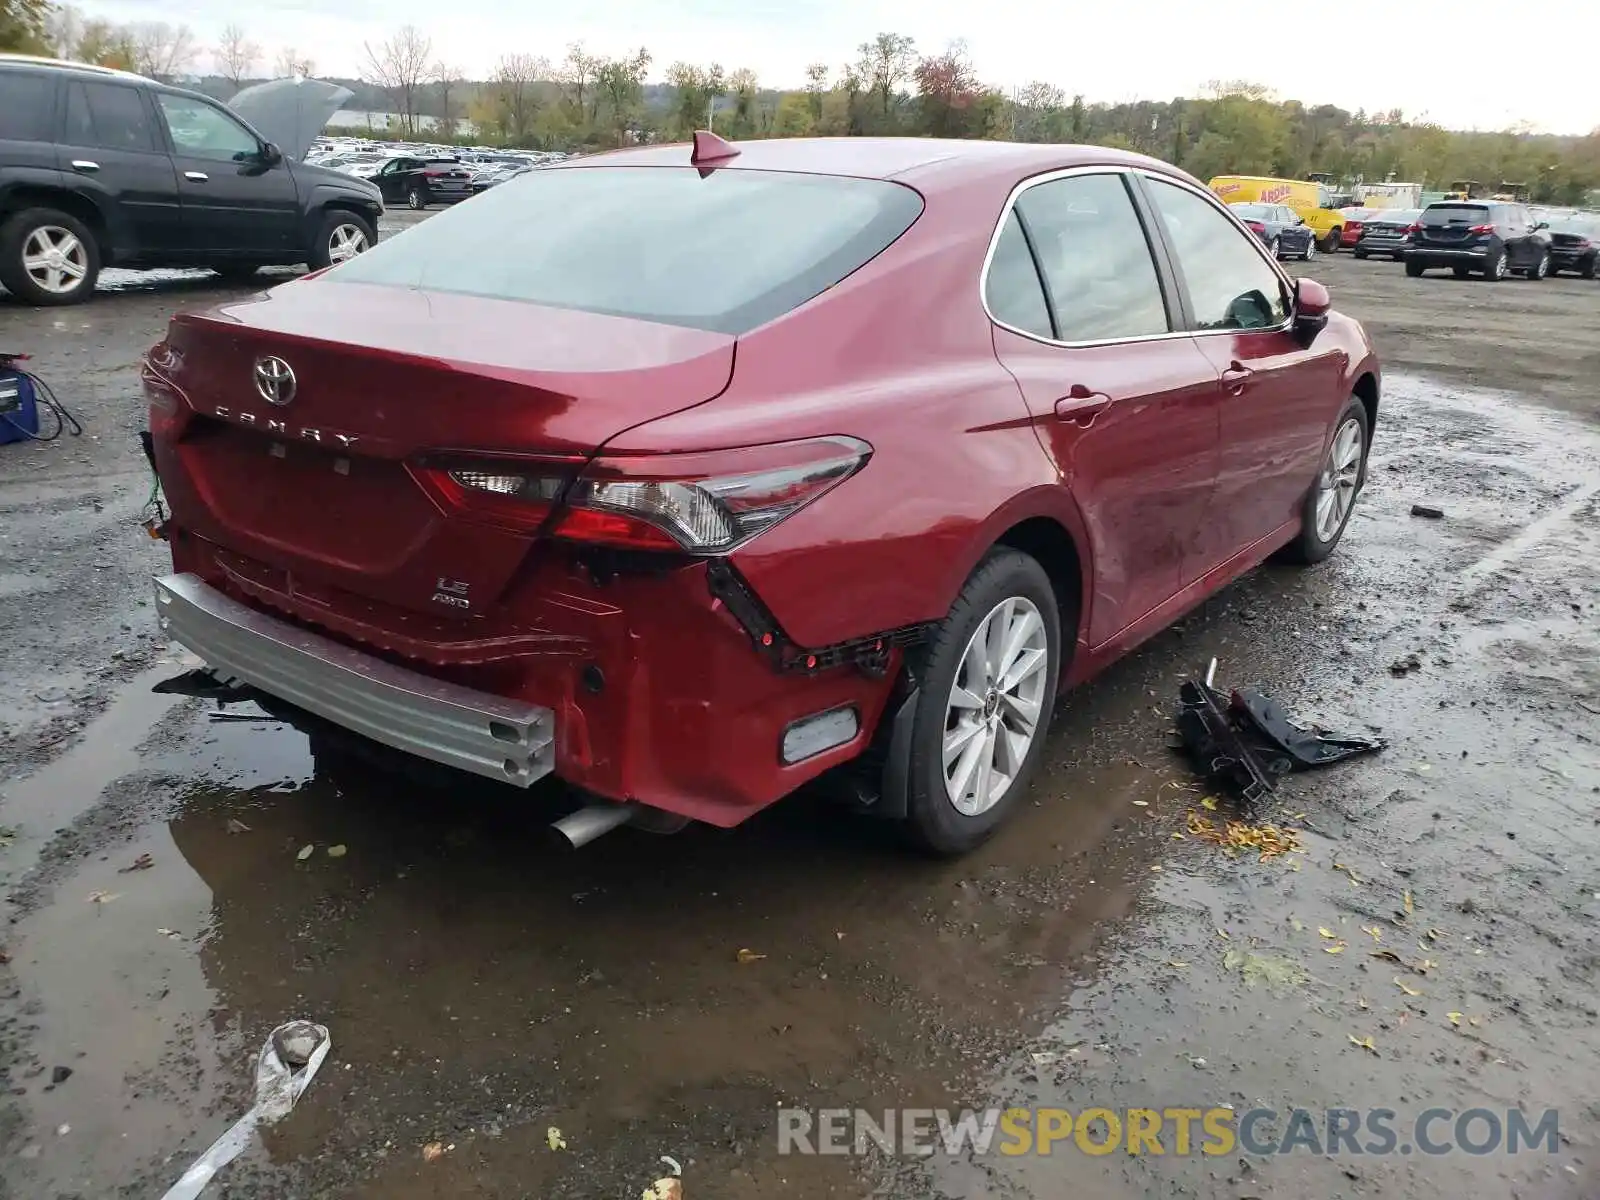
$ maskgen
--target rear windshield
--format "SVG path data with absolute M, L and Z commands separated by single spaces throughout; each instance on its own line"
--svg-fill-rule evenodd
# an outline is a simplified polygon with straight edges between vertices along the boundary
M 904 186 L 879 180 L 731 169 L 715 170 L 704 177 L 693 167 L 618 167 L 534 170 L 416 226 L 335 269 L 332 275 L 342 280 L 462 293 L 615 315 L 738 335 L 781 316 L 845 278 L 897 239 L 922 212 L 921 195 Z
M 1275 215 L 1268 206 L 1251 203 L 1233 203 L 1228 206 L 1242 219 L 1255 219 L 1260 220 L 1269 219 Z
M 1557 233 L 1585 236 L 1593 236 L 1600 232 L 1600 220 L 1584 217 L 1567 216 L 1547 218 L 1550 230 Z
M 1423 214 L 1423 223 L 1441 225 L 1460 222 L 1471 224 L 1490 223 L 1490 209 L 1482 205 L 1458 204 L 1439 204 L 1428 207 Z

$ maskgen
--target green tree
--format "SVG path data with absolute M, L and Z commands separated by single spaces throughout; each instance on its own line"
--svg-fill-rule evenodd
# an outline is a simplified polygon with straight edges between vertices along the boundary
M 49 51 L 48 29 L 54 6 L 46 0 L 0 0 L 0 51 L 43 54 Z
M 675 90 L 669 121 L 670 130 L 677 138 L 686 140 L 696 131 L 714 123 L 713 108 L 715 101 L 723 95 L 726 87 L 723 69 L 718 63 L 704 67 L 680 61 L 671 65 L 666 72 L 667 83 Z
M 603 60 L 596 70 L 594 86 L 604 113 L 611 145 L 621 146 L 627 143 L 642 113 L 645 76 L 651 60 L 648 50 L 641 47 L 634 56 Z

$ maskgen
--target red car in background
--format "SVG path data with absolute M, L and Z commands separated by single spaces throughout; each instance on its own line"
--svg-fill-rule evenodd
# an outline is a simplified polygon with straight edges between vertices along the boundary
M 1369 339 L 1312 281 L 1293 282 L 1205 186 L 1165 163 L 1105 148 L 917 139 L 769 140 L 735 147 L 703 134 L 694 145 L 631 149 L 529 173 L 409 230 L 345 264 L 208 312 L 178 315 L 144 365 L 155 462 L 169 502 L 173 573 L 156 582 L 161 625 L 227 679 L 395 748 L 520 786 L 552 773 L 597 799 L 560 825 L 576 844 L 628 820 L 686 818 L 729 827 L 832 768 L 853 770 L 862 802 L 941 854 L 972 848 L 1023 802 L 1060 691 L 1087 678 L 1277 551 L 1314 563 L 1335 549 L 1362 484 L 1380 385 Z
M 1373 219 L 1380 215 L 1382 210 L 1362 207 L 1350 207 L 1339 210 L 1344 221 L 1339 244 L 1341 248 L 1354 248 L 1359 240 L 1365 221 Z

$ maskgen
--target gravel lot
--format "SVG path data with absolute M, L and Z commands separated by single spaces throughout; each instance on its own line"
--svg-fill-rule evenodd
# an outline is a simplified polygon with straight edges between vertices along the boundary
M 556 856 L 540 835 L 559 794 L 511 798 L 467 784 L 446 792 L 312 758 L 303 734 L 273 721 L 214 721 L 200 704 L 150 694 L 179 658 L 154 632 L 146 585 L 165 557 L 133 524 L 148 491 L 134 362 L 174 310 L 239 294 L 206 277 L 113 280 L 91 306 L 25 310 L 0 294 L 0 344 L 25 351 L 87 425 L 84 438 L 0 449 L 0 876 L 9 927 L 0 946 L 0 1059 L 10 1091 L 0 1115 L 0 1197 L 157 1196 L 249 1103 L 252 1054 L 269 1028 L 295 1015 L 328 1023 L 334 1051 L 293 1115 L 228 1170 L 218 1197 L 635 1197 L 676 1158 L 691 1200 L 808 1197 L 1479 1197 L 1575 1200 L 1600 1194 L 1594 1089 L 1600 974 L 1600 619 L 1600 283 L 1456 281 L 1338 255 L 1308 269 L 1373 330 L 1388 371 L 1369 488 L 1336 558 L 1309 573 L 1269 567 L 1236 585 L 1062 705 L 1034 803 L 995 842 L 961 863 L 921 862 L 812 797 L 795 798 L 734 832 L 695 829 L 668 840 L 624 829 L 577 855 Z M 1066 1107 L 1424 1108 L 1560 1110 L 1557 1153 L 1491 1154 L 1085 1155 L 1064 1142 L 1051 1157 L 781 1157 L 775 1108 L 995 1105 Z M 1184 832 L 1199 799 L 1166 739 L 1178 681 L 1218 656 L 1222 681 L 1263 684 L 1304 718 L 1392 739 L 1386 752 L 1292 779 L 1272 811 L 1307 847 L 1289 859 L 1230 858 Z M 1282 967 L 1277 989 L 1249 974 L 1252 961 Z M 1443 508 L 1443 521 L 1411 517 L 1417 501 Z

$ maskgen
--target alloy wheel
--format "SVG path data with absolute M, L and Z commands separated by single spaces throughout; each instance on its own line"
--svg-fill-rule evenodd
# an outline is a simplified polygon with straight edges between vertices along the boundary
M 88 250 L 79 237 L 70 230 L 61 226 L 45 225 L 34 229 L 22 243 L 22 262 L 24 270 L 40 289 L 54 295 L 67 295 L 81 287 L 89 268 Z
M 1334 438 L 1319 479 L 1316 506 L 1316 530 L 1318 538 L 1324 542 L 1332 541 L 1338 534 L 1353 504 L 1360 475 L 1363 447 L 1362 427 L 1356 418 L 1350 417 L 1342 424 Z
M 1547 252 L 1541 256 L 1534 270 L 1533 278 L 1542 280 L 1548 276 L 1550 260 Z
M 1045 622 L 1036 604 L 1025 596 L 1012 596 L 998 603 L 978 625 L 964 650 L 947 702 L 942 758 L 947 797 L 960 814 L 976 818 L 999 803 L 1020 773 L 1038 731 L 1048 677 L 1049 649 Z
M 328 256 L 331 264 L 340 264 L 366 251 L 369 247 L 367 233 L 357 225 L 347 223 L 336 226 L 330 233 L 328 247 Z
M 1508 255 L 1506 251 L 1501 251 L 1496 261 L 1494 272 L 1495 279 L 1503 279 L 1508 275 L 1509 271 Z
M 1304 256 L 1304 261 L 1310 262 L 1314 259 L 1316 252 L 1316 239 L 1314 234 L 1308 239 Z

